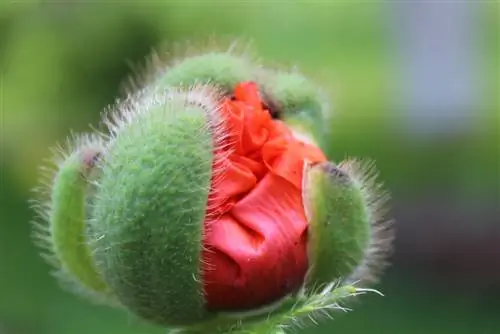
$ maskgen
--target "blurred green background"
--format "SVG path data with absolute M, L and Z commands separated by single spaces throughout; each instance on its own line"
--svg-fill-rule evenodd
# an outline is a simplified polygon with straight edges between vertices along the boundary
M 0 1 L 0 109 L 1 113 L 0 246 L 0 334 L 115 334 L 164 333 L 162 329 L 152 328 L 129 315 L 90 304 L 60 289 L 30 240 L 30 222 L 34 214 L 29 208 L 30 189 L 37 185 L 38 167 L 50 155 L 49 148 L 65 139 L 70 130 L 85 131 L 99 120 L 99 112 L 121 95 L 121 84 L 155 47 L 172 50 L 181 42 L 189 41 L 194 45 L 215 36 L 251 41 L 254 50 L 263 58 L 273 63 L 296 65 L 316 79 L 330 92 L 336 115 L 332 123 L 329 153 L 337 159 L 348 155 L 373 157 L 393 197 L 393 214 L 398 223 L 396 249 L 391 268 L 377 287 L 386 297 L 368 296 L 353 304 L 354 311 L 312 329 L 307 333 L 476 333 L 481 334 L 500 333 L 500 314 L 499 81 L 499 7 L 497 1 L 457 2 L 371 1 L 163 1 L 69 1 L 45 2 Z

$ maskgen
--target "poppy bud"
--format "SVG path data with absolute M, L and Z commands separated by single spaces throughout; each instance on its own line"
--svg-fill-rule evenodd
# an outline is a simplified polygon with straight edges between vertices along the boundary
M 322 150 L 322 127 L 327 115 L 322 97 L 306 79 L 297 74 L 267 72 L 244 60 L 222 52 L 187 59 L 155 78 L 150 85 L 132 95 L 104 122 L 109 130 L 96 151 L 93 141 L 83 145 L 59 165 L 58 176 L 52 184 L 52 207 L 54 212 L 63 212 L 62 219 L 56 214 L 48 216 L 49 225 L 64 229 L 62 234 L 52 227 L 47 236 L 56 257 L 73 278 L 88 290 L 105 297 L 142 318 L 157 324 L 210 332 L 215 329 L 239 327 L 245 319 L 252 322 L 269 313 L 283 314 L 283 310 L 314 310 L 336 304 L 331 299 L 342 298 L 357 291 L 347 286 L 335 295 L 327 295 L 335 281 L 349 283 L 370 276 L 384 256 L 389 237 L 382 241 L 376 210 L 383 201 L 372 195 L 372 178 L 367 178 L 349 161 L 333 165 Z M 78 179 L 82 171 L 93 170 L 93 177 Z M 328 292 L 317 294 L 318 288 Z M 59 179 L 71 180 L 60 184 Z

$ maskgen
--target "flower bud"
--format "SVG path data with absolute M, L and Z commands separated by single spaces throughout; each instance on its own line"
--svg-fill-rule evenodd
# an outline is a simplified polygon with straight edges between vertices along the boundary
M 80 146 L 60 164 L 50 190 L 52 194 L 47 239 L 62 268 L 89 291 L 118 304 L 138 316 L 156 324 L 209 332 L 215 329 L 239 327 L 245 319 L 252 322 L 270 312 L 282 314 L 283 309 L 316 310 L 321 304 L 332 305 L 332 299 L 324 293 L 316 294 L 318 287 L 330 292 L 333 282 L 351 282 L 375 275 L 386 252 L 389 238 L 381 238 L 386 227 L 377 215 L 384 198 L 377 195 L 375 184 L 350 160 L 334 166 L 322 150 L 326 107 L 318 90 L 303 77 L 295 73 L 273 73 L 227 53 L 210 53 L 183 60 L 167 71 L 160 73 L 144 90 L 134 93 L 103 121 L 110 132 Z M 355 289 L 346 286 L 338 296 L 351 295 Z

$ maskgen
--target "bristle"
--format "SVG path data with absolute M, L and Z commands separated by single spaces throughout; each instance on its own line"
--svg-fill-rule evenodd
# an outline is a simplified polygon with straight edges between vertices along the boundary
M 231 154 L 230 147 L 232 147 L 231 138 L 228 137 L 225 118 L 220 111 L 223 95 L 218 89 L 209 84 L 199 83 L 187 88 L 171 88 L 160 91 L 153 91 L 147 87 L 139 91 L 134 94 L 130 94 L 125 100 L 117 102 L 114 106 L 109 108 L 104 114 L 102 122 L 106 128 L 105 132 L 109 134 L 109 147 L 112 147 L 113 140 L 121 131 L 125 127 L 134 122 L 138 122 L 142 115 L 146 113 L 156 106 L 162 105 L 166 103 L 170 103 L 175 99 L 179 105 L 178 111 L 181 112 L 186 108 L 182 106 L 195 105 L 201 107 L 206 111 L 207 121 L 207 126 L 212 133 L 214 150 L 214 160 L 216 163 L 212 165 L 212 179 L 211 188 L 217 188 L 220 183 L 224 181 L 224 172 L 228 167 L 226 157 Z M 218 218 L 217 210 L 207 206 L 206 212 L 214 212 L 206 216 L 206 220 L 213 220 Z
M 147 87 L 139 91 L 134 94 L 130 94 L 126 99 L 119 101 L 113 106 L 107 109 L 103 114 L 103 118 L 102 123 L 105 127 L 111 141 L 122 129 L 133 122 L 137 122 L 142 115 L 148 113 L 152 108 L 176 101 L 180 107 L 178 112 L 183 112 L 182 105 L 186 106 L 190 105 L 198 106 L 207 111 L 207 124 L 214 132 L 214 137 L 218 138 L 223 131 L 220 130 L 224 122 L 220 117 L 218 112 L 221 99 L 221 94 L 217 89 L 207 84 L 195 84 L 188 88 L 170 88 L 156 91 Z
M 246 60 L 250 63 L 258 64 L 260 61 L 252 51 L 251 43 L 236 39 L 231 38 L 225 39 L 212 37 L 203 42 L 198 41 L 194 42 L 188 41 L 161 46 L 151 52 L 142 65 L 137 65 L 133 66 L 133 74 L 124 81 L 121 86 L 121 90 L 124 95 L 129 95 L 145 89 L 153 84 L 160 78 L 166 74 L 169 70 L 188 58 L 194 57 L 210 53 L 225 53 Z
M 51 233 L 51 224 L 50 217 L 53 206 L 51 200 L 53 184 L 56 176 L 65 160 L 75 152 L 88 147 L 105 147 L 105 142 L 99 134 L 90 133 L 78 134 L 73 133 L 61 144 L 56 145 L 51 150 L 53 156 L 44 163 L 39 169 L 39 179 L 38 186 L 32 189 L 33 198 L 29 200 L 29 205 L 36 214 L 35 218 L 31 223 L 32 227 L 32 231 L 31 235 L 34 243 L 40 251 L 42 257 L 52 268 L 52 275 L 58 278 L 63 287 L 68 290 L 82 296 L 89 297 L 91 301 L 101 302 L 101 298 L 87 289 L 85 289 L 66 272 L 55 251 Z
M 139 91 L 134 94 L 130 94 L 125 100 L 119 101 L 113 106 L 107 109 L 103 116 L 102 123 L 106 129 L 105 132 L 109 134 L 109 142 L 108 147 L 112 147 L 114 139 L 125 127 L 135 122 L 140 122 L 141 117 L 146 114 L 154 108 L 174 101 L 180 106 L 174 112 L 183 112 L 187 106 L 198 106 L 206 111 L 207 122 L 206 126 L 209 128 L 213 138 L 214 154 L 214 161 L 222 161 L 222 163 L 213 165 L 213 178 L 212 187 L 216 187 L 222 181 L 221 177 L 226 167 L 223 162 L 226 155 L 230 154 L 227 148 L 230 144 L 227 135 L 226 122 L 220 110 L 222 99 L 222 93 L 216 88 L 208 84 L 202 83 L 197 83 L 188 88 L 171 88 L 159 91 L 153 91 L 147 87 Z
M 113 168 L 129 168 L 128 159 L 140 158 L 141 150 L 149 141 L 134 146 L 134 142 L 129 142 L 127 136 L 134 133 L 140 137 L 144 135 L 153 136 L 163 123 L 167 127 L 158 133 L 158 140 L 166 140 L 165 147 L 170 145 L 172 151 L 163 151 L 166 155 L 157 159 L 166 159 L 161 162 L 151 160 L 151 164 L 146 164 L 145 168 L 168 162 L 168 166 L 174 165 L 177 154 L 182 155 L 188 154 L 193 147 L 183 147 L 183 136 L 189 137 L 189 143 L 196 143 L 194 149 L 203 149 L 203 154 L 194 154 L 207 157 L 203 161 L 195 160 L 196 168 L 190 169 L 185 164 L 183 168 L 173 168 L 166 171 L 168 178 L 159 183 L 158 193 L 167 187 L 175 196 L 175 214 L 165 213 L 166 219 L 174 219 L 175 215 L 190 217 L 189 213 L 198 210 L 202 215 L 206 209 L 203 202 L 198 208 L 194 208 L 192 203 L 186 203 L 195 194 L 208 194 L 210 183 L 189 182 L 190 173 L 195 173 L 193 180 L 207 175 L 207 182 L 213 174 L 214 182 L 219 182 L 213 167 L 213 155 L 225 153 L 223 147 L 227 141 L 226 121 L 220 111 L 222 103 L 222 95 L 218 89 L 207 83 L 195 83 L 188 87 L 170 87 L 162 89 L 147 87 L 128 96 L 123 101 L 119 101 L 107 110 L 102 121 L 104 132 L 109 133 L 109 139 L 106 158 L 98 163 L 99 169 L 105 174 L 95 181 L 96 192 L 89 204 L 89 244 L 96 262 L 96 266 L 102 273 L 105 280 L 115 289 L 125 305 L 125 292 L 118 287 L 116 281 L 122 279 L 114 276 L 117 271 L 111 271 L 110 260 L 105 254 L 113 253 L 135 236 L 122 234 L 119 238 L 114 239 L 118 226 L 114 230 L 114 225 L 104 225 L 102 216 L 98 213 L 112 206 L 101 204 L 113 202 L 116 193 L 127 193 L 134 186 L 127 183 L 128 177 L 123 175 L 123 181 L 116 184 L 117 189 L 112 192 L 108 191 L 111 178 L 106 177 L 106 172 Z M 197 128 L 178 128 L 177 119 L 186 120 L 182 114 L 193 113 Z M 167 304 L 166 297 L 151 301 L 147 300 L 144 304 L 150 303 L 152 308 L 161 308 Z M 181 173 L 189 180 L 177 191 L 170 181 L 181 179 Z M 201 281 L 200 274 L 193 271 L 194 281 Z M 177 137 L 169 131 L 168 124 L 172 124 L 172 130 L 179 134 Z M 204 294 L 201 290 L 195 291 L 200 294 L 199 300 L 203 299 Z M 143 200 L 147 202 L 147 198 L 138 198 L 137 201 Z M 172 136 L 172 141 L 162 138 Z M 136 288 L 140 290 L 144 288 L 137 284 Z M 147 170 L 142 170 L 144 174 L 148 174 Z M 164 146 L 157 141 L 156 145 Z M 164 172 L 168 167 L 160 169 Z M 203 221 L 199 220 L 200 228 Z M 137 151 L 130 151 L 137 147 Z M 186 152 L 179 152 L 185 148 Z M 194 220 L 189 224 L 196 224 Z M 123 260 L 116 259 L 117 263 Z M 214 154 L 209 153 L 210 148 Z M 149 276 L 145 271 L 144 276 Z M 126 156 L 125 160 L 119 160 Z
M 262 84 L 264 89 L 263 93 L 265 102 L 272 105 L 280 102 L 277 101 L 273 101 L 272 96 L 269 91 L 270 90 L 267 86 L 280 75 L 296 75 L 301 77 L 315 87 L 317 99 L 321 107 L 321 112 L 324 123 L 330 125 L 334 112 L 330 96 L 330 90 L 324 88 L 328 86 L 327 81 L 320 79 L 316 73 L 312 73 L 299 68 L 297 65 L 283 65 L 283 63 L 271 63 L 267 61 L 263 63 L 258 75 L 257 81 Z
M 371 284 L 377 282 L 380 275 L 388 265 L 388 259 L 391 254 L 392 248 L 392 242 L 394 238 L 393 220 L 387 217 L 389 209 L 387 204 L 390 198 L 388 192 L 384 190 L 382 183 L 378 182 L 378 174 L 374 162 L 370 160 L 359 161 L 354 159 L 349 159 L 340 163 L 339 167 L 348 173 L 361 190 L 366 201 L 369 209 L 371 228 L 371 233 L 370 244 L 365 254 L 363 261 L 347 279 L 346 281 L 350 283 Z

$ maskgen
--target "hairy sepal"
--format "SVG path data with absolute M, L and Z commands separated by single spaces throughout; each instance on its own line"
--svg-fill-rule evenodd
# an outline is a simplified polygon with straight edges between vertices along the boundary
M 130 311 L 140 317 L 160 325 L 186 325 L 206 320 L 212 316 L 206 311 L 202 288 L 201 259 L 204 220 L 213 170 L 214 151 L 224 134 L 216 105 L 209 90 L 199 87 L 181 91 L 170 91 L 154 94 L 147 93 L 132 97 L 107 121 L 112 135 L 106 157 L 102 162 L 90 223 L 91 243 L 100 270 L 122 304 Z
M 261 77 L 262 87 L 265 100 L 269 107 L 276 115 L 276 117 L 285 121 L 287 125 L 301 133 L 308 133 L 321 146 L 320 142 L 324 137 L 328 121 L 329 113 L 329 106 L 323 92 L 304 76 L 297 71 L 288 72 L 270 71 Z
M 44 169 L 45 174 L 42 188 L 38 189 L 38 198 L 33 202 L 33 206 L 42 220 L 35 223 L 34 233 L 36 244 L 42 248 L 44 258 L 55 267 L 55 275 L 67 288 L 96 302 L 115 305 L 116 303 L 109 288 L 97 270 L 90 249 L 87 244 L 87 218 L 88 204 L 92 191 L 92 182 L 98 172 L 95 165 L 104 152 L 105 146 L 104 140 L 99 135 L 78 135 L 68 140 L 66 147 L 58 147 L 51 162 L 54 167 Z
M 369 169 L 351 159 L 336 165 L 330 162 L 323 163 L 308 167 L 304 181 L 304 199 L 306 214 L 309 221 L 308 252 L 310 264 L 310 269 L 307 276 L 306 285 L 311 288 L 325 285 L 335 280 L 343 280 L 350 283 L 362 281 L 366 283 L 374 280 L 383 267 L 390 248 L 391 239 L 387 237 L 390 230 L 390 224 L 381 218 L 381 213 L 386 203 L 387 196 L 373 181 L 376 175 L 371 174 Z
M 258 66 L 245 57 L 235 55 L 229 52 L 211 52 L 186 58 L 171 67 L 166 69 L 162 75 L 158 77 L 155 86 L 160 89 L 167 87 L 188 87 L 197 84 L 210 84 L 217 87 L 223 93 L 230 94 L 238 83 L 246 81 L 256 81 L 258 73 Z
M 259 66 L 258 57 L 254 52 L 250 42 L 241 39 L 214 37 L 205 40 L 173 42 L 160 45 L 147 57 L 145 63 L 133 65 L 133 74 L 122 83 L 122 92 L 126 95 L 133 94 L 147 87 L 156 87 L 161 90 L 168 86 L 175 87 L 190 87 L 194 84 L 200 85 L 209 83 L 214 86 L 218 86 L 220 93 L 230 94 L 233 87 L 229 87 L 233 81 L 238 80 L 238 73 L 243 74 L 239 79 L 250 80 L 257 74 L 252 70 Z M 198 68 L 201 62 L 214 68 Z M 204 74 L 199 78 L 195 77 L 196 72 Z M 220 72 L 229 69 L 230 73 Z M 228 64 L 223 62 L 229 58 Z M 233 77 L 229 81 L 223 79 Z M 238 66 L 243 65 L 243 69 Z

